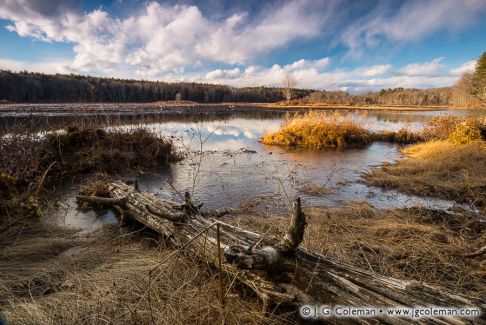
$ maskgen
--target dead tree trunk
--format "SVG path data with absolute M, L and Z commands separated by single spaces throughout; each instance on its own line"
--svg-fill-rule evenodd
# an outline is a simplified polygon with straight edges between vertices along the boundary
M 344 264 L 329 260 L 325 256 L 303 250 L 298 247 L 303 238 L 306 222 L 305 217 L 300 208 L 300 201 L 296 200 L 294 213 L 287 233 L 281 241 L 248 231 L 220 221 L 212 217 L 202 216 L 188 197 L 183 205 L 163 200 L 151 194 L 139 192 L 132 187 L 118 181 L 109 183 L 108 188 L 112 200 L 101 200 L 96 203 L 111 203 L 126 217 L 134 219 L 159 233 L 168 241 L 179 247 L 184 247 L 184 251 L 214 266 L 218 266 L 218 253 L 216 223 L 220 224 L 220 242 L 224 251 L 224 260 L 222 270 L 255 292 L 263 302 L 264 309 L 271 305 L 297 305 L 305 303 L 316 303 L 329 305 L 409 307 L 422 306 L 471 307 L 480 307 L 484 311 L 486 304 L 484 300 L 456 295 L 447 290 L 416 281 L 404 281 L 375 274 Z M 426 323 L 447 324 L 466 324 L 472 322 L 465 319 L 428 318 Z M 416 323 L 411 319 L 399 319 L 385 318 L 380 321 L 387 323 Z M 96 198 L 79 197 L 80 200 L 96 202 Z M 370 323 L 365 319 L 352 319 L 358 323 Z

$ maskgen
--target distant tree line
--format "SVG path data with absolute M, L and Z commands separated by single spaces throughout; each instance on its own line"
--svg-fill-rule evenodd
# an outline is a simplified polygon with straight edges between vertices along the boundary
M 451 87 L 443 88 L 419 89 L 396 88 L 390 89 L 383 89 L 377 92 L 370 92 L 363 94 L 353 95 L 343 91 L 318 91 L 311 94 L 306 98 L 309 102 L 317 102 L 329 104 L 362 105 L 410 105 L 414 106 L 423 105 L 449 105 L 451 101 Z
M 413 106 L 476 106 L 486 102 L 486 51 L 478 61 L 475 71 L 464 73 L 453 87 L 431 88 L 427 89 L 397 88 L 383 89 L 377 92 L 370 92 L 363 94 L 353 94 L 343 91 L 317 91 L 309 89 L 294 89 L 295 81 L 289 76 L 285 78 L 281 88 L 273 87 L 254 87 L 238 88 L 222 85 L 181 82 L 177 83 L 137 80 L 131 80 L 60 74 L 53 75 L 38 73 L 22 72 L 16 73 L 9 71 L 0 70 L 0 101 L 32 103 L 53 102 L 59 103 L 66 102 L 151 102 L 173 100 L 183 100 L 204 103 L 237 102 L 265 102 L 294 101 L 298 103 L 317 103 L 334 105 L 390 105 Z
M 58 74 L 54 75 L 39 73 L 22 72 L 16 73 L 9 71 L 0 70 L 0 100 L 19 103 L 66 102 L 150 102 L 172 100 L 184 100 L 205 103 L 232 102 L 275 102 L 285 100 L 281 88 L 265 87 L 256 87 L 236 88 L 228 86 L 198 83 L 187 83 L 183 82 L 175 83 L 90 77 L 71 74 L 67 75 Z M 313 90 L 295 89 L 295 96 L 301 98 L 307 96 Z
M 486 86 L 478 86 L 478 82 L 474 73 L 464 73 L 460 79 L 452 87 L 432 88 L 427 89 L 397 88 L 383 89 L 377 92 L 370 92 L 363 94 L 354 95 L 344 91 L 317 91 L 310 94 L 303 99 L 304 102 L 337 105 L 386 105 L 409 106 L 476 106 L 481 105 L 482 101 L 480 97 L 481 95 L 486 97 Z
M 365 94 L 353 95 L 343 91 L 315 91 L 303 99 L 310 103 L 357 105 L 378 105 L 425 106 L 478 106 L 486 103 L 486 52 L 484 52 L 478 60 L 474 71 L 464 73 L 458 81 L 453 86 L 449 87 L 423 89 L 399 88 L 383 89 L 377 92 L 370 92 Z

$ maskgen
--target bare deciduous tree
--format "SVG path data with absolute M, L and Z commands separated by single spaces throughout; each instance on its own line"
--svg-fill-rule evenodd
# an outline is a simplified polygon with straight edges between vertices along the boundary
M 284 76 L 282 82 L 282 90 L 283 94 L 286 99 L 287 103 L 288 102 L 292 99 L 294 90 L 296 83 L 296 82 L 293 76 L 287 71 Z
M 478 99 L 472 95 L 473 85 L 473 81 L 474 77 L 473 73 L 465 72 L 461 77 L 454 85 L 452 88 L 452 93 L 450 102 L 454 105 L 464 106 L 467 105 L 478 105 Z

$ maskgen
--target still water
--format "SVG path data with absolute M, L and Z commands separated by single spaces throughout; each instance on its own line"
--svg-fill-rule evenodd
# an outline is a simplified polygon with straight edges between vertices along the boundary
M 361 181 L 361 174 L 386 162 L 392 162 L 402 157 L 397 145 L 385 143 L 375 143 L 363 149 L 316 151 L 290 149 L 259 144 L 262 134 L 278 129 L 284 117 L 280 114 L 235 114 L 224 118 L 193 117 L 175 120 L 139 121 L 135 120 L 121 127 L 128 128 L 147 127 L 162 135 L 172 137 L 179 149 L 187 155 L 186 159 L 160 172 L 138 175 L 140 190 L 152 192 L 161 197 L 181 201 L 180 194 L 186 191 L 191 192 L 196 201 L 204 202 L 206 208 L 237 207 L 243 202 L 250 203 L 256 211 L 285 211 L 296 196 L 300 196 L 304 205 L 336 207 L 353 200 L 365 201 L 377 208 L 421 206 L 448 210 L 456 202 L 440 199 L 419 197 L 368 186 Z M 404 126 L 417 130 L 435 116 L 447 114 L 467 114 L 463 111 L 387 112 L 370 112 L 366 116 L 356 115 L 367 128 L 374 130 L 397 130 Z M 75 210 L 74 190 L 65 192 L 61 201 L 62 220 L 67 226 L 88 231 L 116 220 L 112 212 L 97 214 L 93 212 L 86 213 Z M 320 194 L 311 194 L 307 190 L 310 186 L 324 188 Z

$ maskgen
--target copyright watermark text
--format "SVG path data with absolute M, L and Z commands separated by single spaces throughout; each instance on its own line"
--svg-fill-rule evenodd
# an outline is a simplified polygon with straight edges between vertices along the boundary
M 406 307 L 367 307 L 345 306 L 337 305 L 333 306 L 329 305 L 304 305 L 299 308 L 299 313 L 302 318 L 309 319 L 315 319 L 335 317 L 338 318 L 372 318 L 381 317 L 404 318 L 424 318 L 447 317 L 472 318 L 479 317 L 481 314 L 481 309 L 476 307 L 468 308 L 427 307 L 408 308 Z

